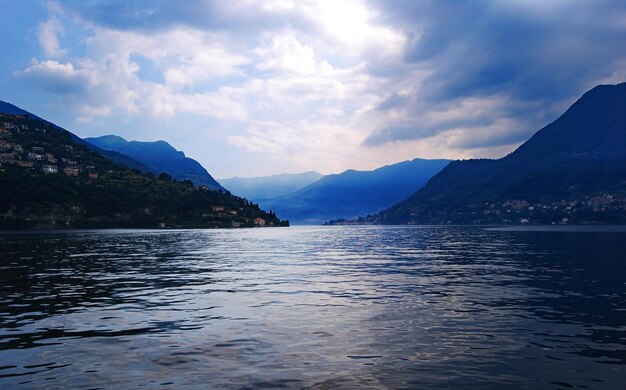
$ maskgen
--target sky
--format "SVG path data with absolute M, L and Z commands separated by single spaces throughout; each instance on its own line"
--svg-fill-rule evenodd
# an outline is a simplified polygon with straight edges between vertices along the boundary
M 511 152 L 535 132 L 555 119 L 586 91 L 599 84 L 626 82 L 626 2 L 619 0 L 492 0 L 421 1 L 417 0 L 237 0 L 219 1 L 197 0 L 23 0 L 0 0 L 0 98 L 53 122 L 83 137 L 117 134 L 129 140 L 151 141 L 163 139 L 199 162 L 216 178 L 247 177 L 314 170 L 326 174 L 352 169 L 371 169 L 412 158 L 498 158 Z

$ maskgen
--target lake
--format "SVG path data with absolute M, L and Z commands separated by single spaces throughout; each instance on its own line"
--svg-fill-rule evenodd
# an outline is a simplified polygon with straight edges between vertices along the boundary
M 626 381 L 626 234 L 623 229 L 485 229 L 474 227 L 301 227 L 230 230 L 92 231 L 19 233 L 0 233 L 0 386 L 7 388 L 156 388 L 229 389 L 286 388 L 290 389 L 573 388 L 621 389 Z

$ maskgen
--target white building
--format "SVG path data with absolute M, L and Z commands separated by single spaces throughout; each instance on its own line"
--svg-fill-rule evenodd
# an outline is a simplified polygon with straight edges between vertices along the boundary
M 56 173 L 58 172 L 58 167 L 54 165 L 50 165 L 44 164 L 42 167 L 43 172 L 47 174 Z

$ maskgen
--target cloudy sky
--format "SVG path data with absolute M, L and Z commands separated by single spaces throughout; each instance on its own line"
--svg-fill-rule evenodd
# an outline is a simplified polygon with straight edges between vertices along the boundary
M 311 170 L 332 174 L 349 168 L 368 169 L 412 158 L 503 157 L 545 124 L 557 118 L 580 95 L 597 84 L 626 81 L 626 1 L 548 0 L 469 1 L 357 0 L 240 0 L 217 1 L 199 0 L 58 0 L 0 1 L 0 97 L 85 137 L 114 133 L 133 140 L 165 140 L 203 164 L 215 177 L 250 176 Z

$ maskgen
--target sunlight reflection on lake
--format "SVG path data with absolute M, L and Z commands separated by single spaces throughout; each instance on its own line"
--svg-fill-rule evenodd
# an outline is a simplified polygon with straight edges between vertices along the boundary
M 496 231 L 467 227 L 300 227 L 284 229 L 156 231 L 90 231 L 0 234 L 0 385 L 25 388 L 135 388 L 139 387 L 238 388 L 373 388 L 446 388 L 498 386 L 531 387 L 583 386 L 619 389 L 626 376 L 626 234 L 618 232 Z

